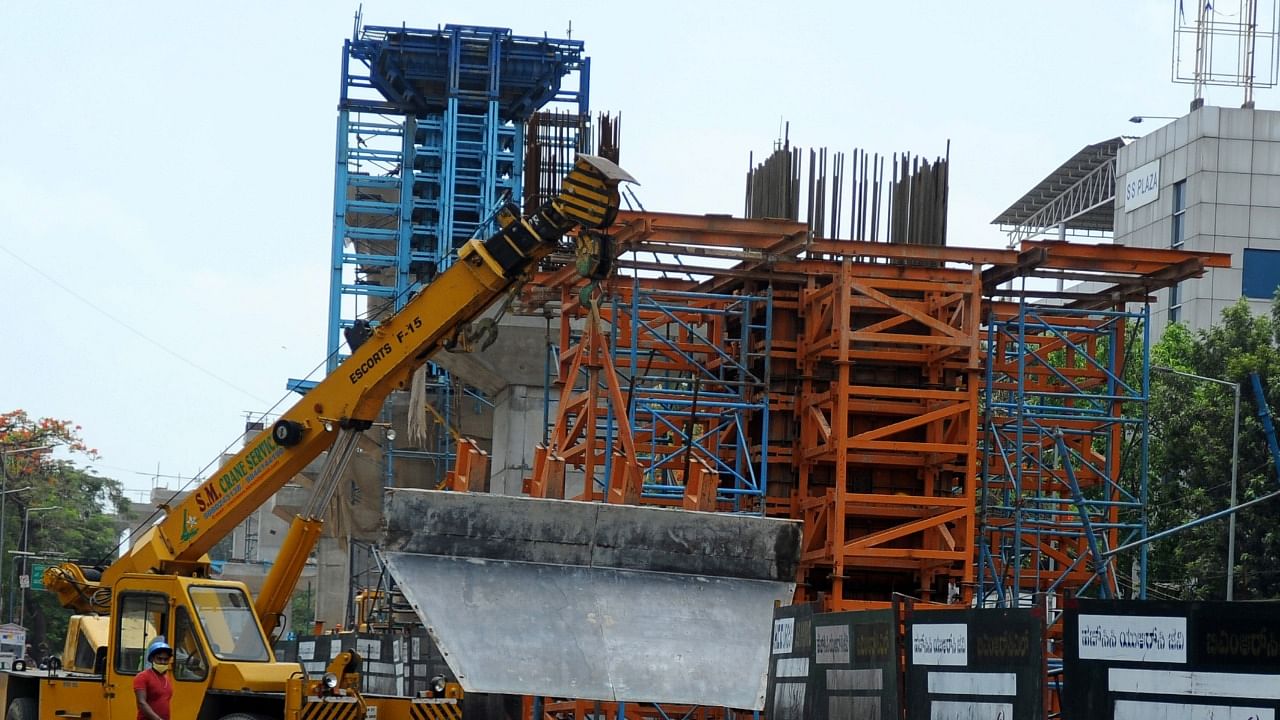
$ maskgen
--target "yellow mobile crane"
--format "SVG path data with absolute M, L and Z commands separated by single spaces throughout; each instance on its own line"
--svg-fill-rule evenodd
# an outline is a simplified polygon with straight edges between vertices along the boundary
M 618 183 L 635 180 L 608 159 L 581 155 L 564 181 L 559 194 L 523 218 L 511 203 L 498 212 L 499 231 L 489 239 L 474 239 L 460 249 L 457 261 L 386 322 L 347 335 L 352 355 L 175 507 L 158 524 L 147 530 L 125 555 L 101 571 L 67 563 L 47 569 L 43 581 L 64 606 L 78 612 L 69 625 L 62 665 L 49 669 L 18 668 L 0 672 L 0 694 L 7 720 L 70 718 L 129 720 L 136 714 L 132 680 L 144 668 L 146 647 L 160 635 L 174 648 L 172 720 L 354 720 L 365 715 L 366 703 L 358 691 L 360 658 L 350 651 L 337 656 L 322 679 L 305 681 L 297 664 L 276 662 L 267 639 L 276 626 L 321 528 L 323 513 L 359 432 L 372 427 L 389 392 L 406 386 L 413 372 L 441 348 L 465 340 L 466 327 L 574 229 L 598 230 L 611 225 L 618 207 Z M 331 449 L 308 506 L 294 521 L 256 604 L 242 583 L 210 579 L 208 551 L 314 459 Z

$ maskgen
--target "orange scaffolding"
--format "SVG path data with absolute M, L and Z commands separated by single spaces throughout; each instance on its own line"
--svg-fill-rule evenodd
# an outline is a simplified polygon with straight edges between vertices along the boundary
M 803 518 L 806 527 L 800 600 L 818 601 L 830 610 L 845 610 L 888 601 L 894 592 L 944 602 L 961 599 L 961 589 L 973 586 L 975 476 L 979 419 L 981 278 L 979 271 L 891 264 L 872 261 L 843 260 L 828 274 L 811 276 L 801 293 L 798 362 L 801 391 L 795 413 L 800 435 L 793 459 L 797 481 L 792 498 L 793 517 Z
M 985 576 L 1012 575 L 1011 596 L 1048 590 L 1064 595 L 1086 590 L 1099 569 L 1090 564 L 1078 508 L 1062 501 L 1025 542 L 1061 572 L 1052 580 L 1013 573 L 1004 545 L 1022 533 L 983 503 L 1005 488 L 1016 498 L 1067 479 L 1061 465 L 1052 468 L 1051 432 L 1032 439 L 989 428 L 992 398 L 1007 399 L 1011 387 L 1055 393 L 1065 378 L 1104 405 L 1107 418 L 1146 398 L 1106 396 L 1104 379 L 1127 370 L 1108 349 L 1133 329 L 1114 314 L 1129 304 L 1145 305 L 1154 291 L 1229 263 L 1226 255 L 1031 241 L 1016 250 L 894 244 L 813 238 L 799 222 L 622 211 L 614 230 L 618 275 L 601 289 L 594 307 L 582 307 L 572 258 L 561 257 L 527 286 L 520 305 L 525 312 L 561 311 L 558 380 L 562 396 L 550 441 L 539 452 L 530 487 L 536 494 L 556 494 L 568 469 L 583 475 L 581 497 L 785 516 L 805 521 L 804 546 L 796 598 L 833 611 L 888 605 L 897 593 L 914 599 L 919 607 L 970 606 Z M 758 379 L 738 388 L 750 411 L 737 420 L 746 444 L 716 444 L 694 410 L 664 422 L 635 410 L 642 372 L 618 366 L 618 347 L 629 347 L 685 399 L 696 381 L 708 393 L 725 391 L 727 355 L 738 373 Z M 1067 418 L 1053 426 L 1062 430 L 1078 491 L 1095 507 L 1099 539 L 1114 547 L 1120 511 L 1107 504 L 1118 493 L 1121 457 L 1094 440 L 1103 436 L 1120 445 L 1122 428 L 1104 419 Z M 756 506 L 732 503 L 735 479 L 724 467 L 738 454 L 769 479 Z M 710 321 L 692 310 L 675 313 L 620 311 L 643 292 L 674 293 L 723 320 Z M 1053 321 L 1036 342 L 1008 340 L 991 329 L 1030 308 Z M 769 296 L 768 318 L 758 308 L 733 321 L 724 312 L 735 297 Z M 595 703 L 544 704 L 544 717 L 588 717 Z M 1024 474 L 1012 484 L 990 468 L 1038 462 L 1048 472 Z M 651 706 L 627 704 L 626 718 L 661 717 Z M 728 711 L 681 708 L 718 718 Z M 1006 454 L 998 457 L 990 440 L 998 435 Z M 660 324 L 670 343 L 652 340 Z M 681 492 L 652 493 L 662 484 Z

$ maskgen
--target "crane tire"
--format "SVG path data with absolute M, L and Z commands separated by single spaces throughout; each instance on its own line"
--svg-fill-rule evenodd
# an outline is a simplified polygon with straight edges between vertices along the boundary
M 36 699 L 31 697 L 19 697 L 12 700 L 9 704 L 6 711 L 5 720 L 38 720 L 39 717 Z
M 234 712 L 220 717 L 219 720 L 267 720 L 264 716 L 240 712 Z

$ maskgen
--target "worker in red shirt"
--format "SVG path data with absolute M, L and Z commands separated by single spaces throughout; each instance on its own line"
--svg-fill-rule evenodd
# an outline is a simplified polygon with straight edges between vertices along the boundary
M 173 693 L 173 681 L 168 672 L 173 655 L 172 650 L 163 637 L 159 637 L 148 647 L 147 660 L 151 667 L 136 675 L 133 686 L 138 708 L 137 720 L 170 720 L 170 703 Z

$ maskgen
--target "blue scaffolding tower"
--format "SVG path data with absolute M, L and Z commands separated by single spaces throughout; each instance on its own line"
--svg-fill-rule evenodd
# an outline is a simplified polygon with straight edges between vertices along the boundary
M 526 123 L 534 113 L 551 104 L 586 118 L 589 107 L 589 64 L 581 41 L 515 35 L 507 28 L 455 25 L 432 29 L 358 25 L 351 39 L 344 42 L 337 124 L 335 182 L 326 370 L 330 372 L 349 354 L 342 333 L 360 319 L 375 324 L 404 306 L 416 290 L 452 263 L 460 246 L 489 230 L 495 210 L 506 201 L 520 203 Z M 452 464 L 453 448 L 450 432 L 462 399 L 456 384 L 441 370 L 433 367 L 429 388 L 444 416 L 426 450 L 395 449 L 387 442 L 386 479 L 390 484 L 395 457 L 411 457 Z M 294 381 L 290 387 L 304 391 L 308 384 Z
M 625 419 L 611 402 L 601 408 L 590 431 L 604 449 L 614 448 L 622 431 L 629 427 L 642 477 L 641 497 L 660 503 L 679 502 L 684 495 L 691 463 L 704 463 L 717 478 L 716 498 L 721 507 L 739 513 L 764 514 L 768 483 L 768 446 L 770 415 L 768 385 L 772 347 L 773 300 L 771 287 L 756 293 L 727 294 L 642 288 L 640 277 L 633 277 L 630 288 L 600 298 L 600 322 L 609 328 L 608 351 L 618 376 L 615 381 L 582 373 L 582 377 L 563 377 L 561 397 L 589 391 L 590 383 L 618 382 L 625 407 Z M 615 454 L 605 451 L 588 482 L 590 489 L 609 494 Z M 569 319 L 569 345 L 579 344 L 584 333 Z M 557 437 L 552 444 L 563 450 L 576 441 Z M 576 420 L 563 425 L 576 427 L 586 411 L 579 408 Z M 549 414 L 550 392 L 544 398 L 544 414 Z
M 637 451 L 644 473 L 644 497 L 678 499 L 684 495 L 683 474 L 677 471 L 684 455 L 694 455 L 708 464 L 721 477 L 716 499 L 730 503 L 734 511 L 763 514 L 767 488 L 767 441 L 769 430 L 768 383 L 772 335 L 772 294 L 768 288 L 763 295 L 731 295 L 663 290 L 642 291 L 637 276 L 628 300 L 613 299 L 615 327 L 627 324 L 632 330 L 620 345 L 617 332 L 612 335 L 616 365 L 629 379 L 632 400 L 629 420 L 636 433 Z M 653 368 L 652 358 L 661 356 L 660 369 Z
M 1108 550 L 1146 537 L 1150 367 L 1148 307 L 1135 311 L 1074 309 L 1021 303 L 1011 316 L 989 320 L 980 505 L 979 603 L 1010 607 L 1046 603 L 1045 597 L 1110 596 L 1119 588 L 1125 596 L 1145 598 L 1147 562 L 1145 545 L 1132 558 L 1133 566 L 1118 573 Z

